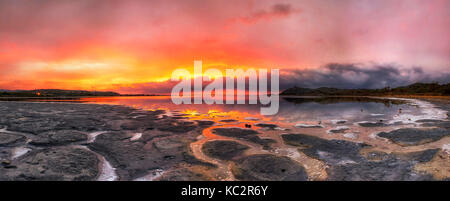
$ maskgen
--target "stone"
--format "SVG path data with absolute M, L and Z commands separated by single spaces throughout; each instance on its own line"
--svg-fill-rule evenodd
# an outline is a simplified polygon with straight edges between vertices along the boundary
M 233 163 L 232 172 L 236 179 L 246 181 L 304 181 L 308 179 L 308 175 L 302 165 L 294 161 L 287 157 L 281 157 L 273 155 L 267 154 L 261 154 L 257 155 L 253 155 L 242 158 Z
M 66 147 L 60 147 L 56 148 L 53 148 L 41 150 L 30 154 L 23 158 L 13 163 L 14 168 L 0 169 L 0 180 L 70 180 L 68 181 L 77 180 L 95 180 L 99 173 L 98 167 L 99 161 L 96 155 L 90 151 L 82 148 Z
M 277 128 L 279 126 L 275 124 L 261 123 L 257 123 L 253 125 L 255 125 L 255 126 L 264 128 L 273 129 Z
M 377 135 L 380 137 L 387 138 L 393 142 L 398 144 L 402 146 L 411 146 L 429 143 L 429 142 L 433 142 L 439 140 L 444 137 L 450 135 L 450 130 L 441 128 L 422 129 L 414 128 L 402 128 L 400 129 L 394 130 L 390 132 L 382 132 Z
M 385 123 L 379 122 L 359 122 L 358 125 L 362 127 L 385 127 L 390 125 Z
M 12 134 L 8 133 L 0 132 L 0 146 L 13 146 L 17 145 L 22 144 L 26 141 L 26 137 L 16 134 Z
M 35 138 L 31 140 L 30 144 L 38 146 L 51 146 L 62 145 L 76 142 L 87 141 L 88 138 L 86 134 L 82 132 L 73 130 L 58 130 L 54 131 L 49 131 L 42 133 L 38 134 Z
M 258 144 L 263 146 L 264 149 L 269 149 L 270 145 L 270 144 L 275 142 L 275 140 L 271 139 L 263 139 L 256 135 L 260 134 L 257 131 L 250 129 L 231 127 L 224 127 L 222 128 L 215 128 L 212 130 L 215 134 L 227 137 L 231 137 L 233 138 L 245 140 L 254 143 Z
M 202 148 L 202 152 L 208 156 L 210 157 L 217 158 L 223 160 L 230 160 L 236 156 L 240 156 L 245 150 L 249 149 L 249 147 L 233 141 L 217 140 L 213 140 L 215 141 L 209 141 L 203 144 Z

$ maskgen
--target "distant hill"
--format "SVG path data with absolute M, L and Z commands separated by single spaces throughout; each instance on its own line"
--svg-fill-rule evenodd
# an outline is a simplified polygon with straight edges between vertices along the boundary
M 308 96 L 378 96 L 401 95 L 416 95 L 439 96 L 450 96 L 450 83 L 439 85 L 441 84 L 435 83 L 416 83 L 411 85 L 400 87 L 393 88 L 387 87 L 380 89 L 343 89 L 323 87 L 314 89 L 307 88 L 303 88 L 295 87 L 284 90 L 280 95 L 285 95 Z
M 1 90 L 0 93 L 0 97 L 64 97 L 85 96 L 120 96 L 121 94 L 115 92 L 105 91 L 107 92 L 99 91 L 93 91 L 75 90 L 71 90 L 51 89 L 39 89 L 35 90 Z

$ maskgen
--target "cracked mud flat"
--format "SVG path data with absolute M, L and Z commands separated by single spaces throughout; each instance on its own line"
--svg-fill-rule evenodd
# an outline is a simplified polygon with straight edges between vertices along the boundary
M 446 102 L 432 103 L 421 100 L 407 100 L 409 105 L 395 106 L 393 110 L 402 107 L 402 112 L 379 111 L 371 108 L 357 109 L 351 114 L 326 115 L 321 119 L 299 116 L 295 113 L 284 114 L 284 111 L 294 111 L 290 105 L 282 105 L 280 113 L 277 117 L 260 116 L 254 111 L 229 111 L 217 109 L 206 111 L 165 107 L 144 107 L 138 104 L 104 104 L 54 103 L 0 102 L 0 176 L 0 180 L 123 180 L 150 181 L 167 180 L 171 181 L 188 180 L 448 180 L 450 176 L 450 153 L 449 122 L 446 115 L 450 104 Z
M 7 102 L 0 102 L 0 124 L 2 128 L 0 132 L 0 180 L 131 180 L 143 177 L 158 169 L 175 171 L 184 167 L 199 166 L 212 167 L 212 164 L 196 159 L 189 150 L 189 144 L 195 140 L 204 126 L 194 122 L 176 120 L 167 116 L 160 116 L 165 111 L 145 111 L 123 106 L 86 104 L 48 103 Z

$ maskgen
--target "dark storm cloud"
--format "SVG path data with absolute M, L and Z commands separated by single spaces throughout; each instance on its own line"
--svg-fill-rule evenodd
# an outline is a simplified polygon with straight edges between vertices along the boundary
M 292 13 L 293 10 L 292 9 L 291 5 L 287 4 L 276 4 L 272 6 L 272 12 L 275 13 L 284 14 L 288 14 Z
M 394 87 L 408 85 L 417 82 L 433 82 L 446 83 L 450 82 L 450 74 L 446 72 L 441 73 L 437 75 L 434 73 L 429 73 L 419 67 L 416 67 L 408 69 L 403 69 L 393 65 L 384 65 L 362 66 L 355 64 L 342 64 L 332 63 L 318 69 L 308 70 L 284 70 L 280 78 L 280 88 L 285 89 L 294 86 L 312 88 L 324 87 L 347 88 L 382 88 L 387 86 Z
M 300 70 L 281 69 L 280 74 L 280 91 L 294 86 L 310 88 L 327 87 L 353 89 L 361 88 L 366 89 L 383 88 L 387 86 L 393 87 L 404 86 L 418 82 L 431 83 L 429 82 L 450 83 L 450 73 L 443 72 L 438 75 L 427 72 L 422 68 L 418 67 L 406 69 L 393 65 L 378 65 L 364 66 L 356 64 L 342 64 L 332 63 L 318 69 Z M 123 93 L 169 94 L 173 87 L 179 82 L 165 81 L 161 82 L 138 83 L 131 85 L 124 86 L 116 85 L 116 91 Z M 203 82 L 203 88 L 210 83 L 208 82 Z M 269 87 L 269 89 L 271 84 L 269 77 Z
M 244 16 L 234 20 L 235 21 L 239 21 L 241 22 L 250 24 L 255 23 L 261 20 L 269 20 L 274 18 L 285 17 L 297 12 L 301 10 L 297 9 L 295 9 L 289 4 L 274 4 L 274 5 L 269 8 L 270 9 L 259 10 L 255 12 L 250 13 L 248 16 Z

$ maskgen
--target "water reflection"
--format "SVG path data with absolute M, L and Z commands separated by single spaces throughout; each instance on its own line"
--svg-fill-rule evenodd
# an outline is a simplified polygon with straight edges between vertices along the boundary
M 146 96 L 142 97 L 107 97 L 83 98 L 79 101 L 87 103 L 112 104 L 124 105 L 149 110 L 162 109 L 174 112 L 180 112 L 194 116 L 194 114 L 209 114 L 209 116 L 224 117 L 234 117 L 243 120 L 248 120 L 252 118 L 264 119 L 269 121 L 291 123 L 318 121 L 330 121 L 338 119 L 343 119 L 354 122 L 363 121 L 368 121 L 391 120 L 402 111 L 414 115 L 422 114 L 421 108 L 404 100 L 374 98 L 360 97 L 286 97 L 280 98 L 280 108 L 277 115 L 269 116 L 263 116 L 259 115 L 261 106 L 260 104 L 253 105 L 249 104 L 215 104 L 211 105 L 203 104 L 199 105 L 191 104 L 185 104 L 177 105 L 173 104 L 169 96 Z

